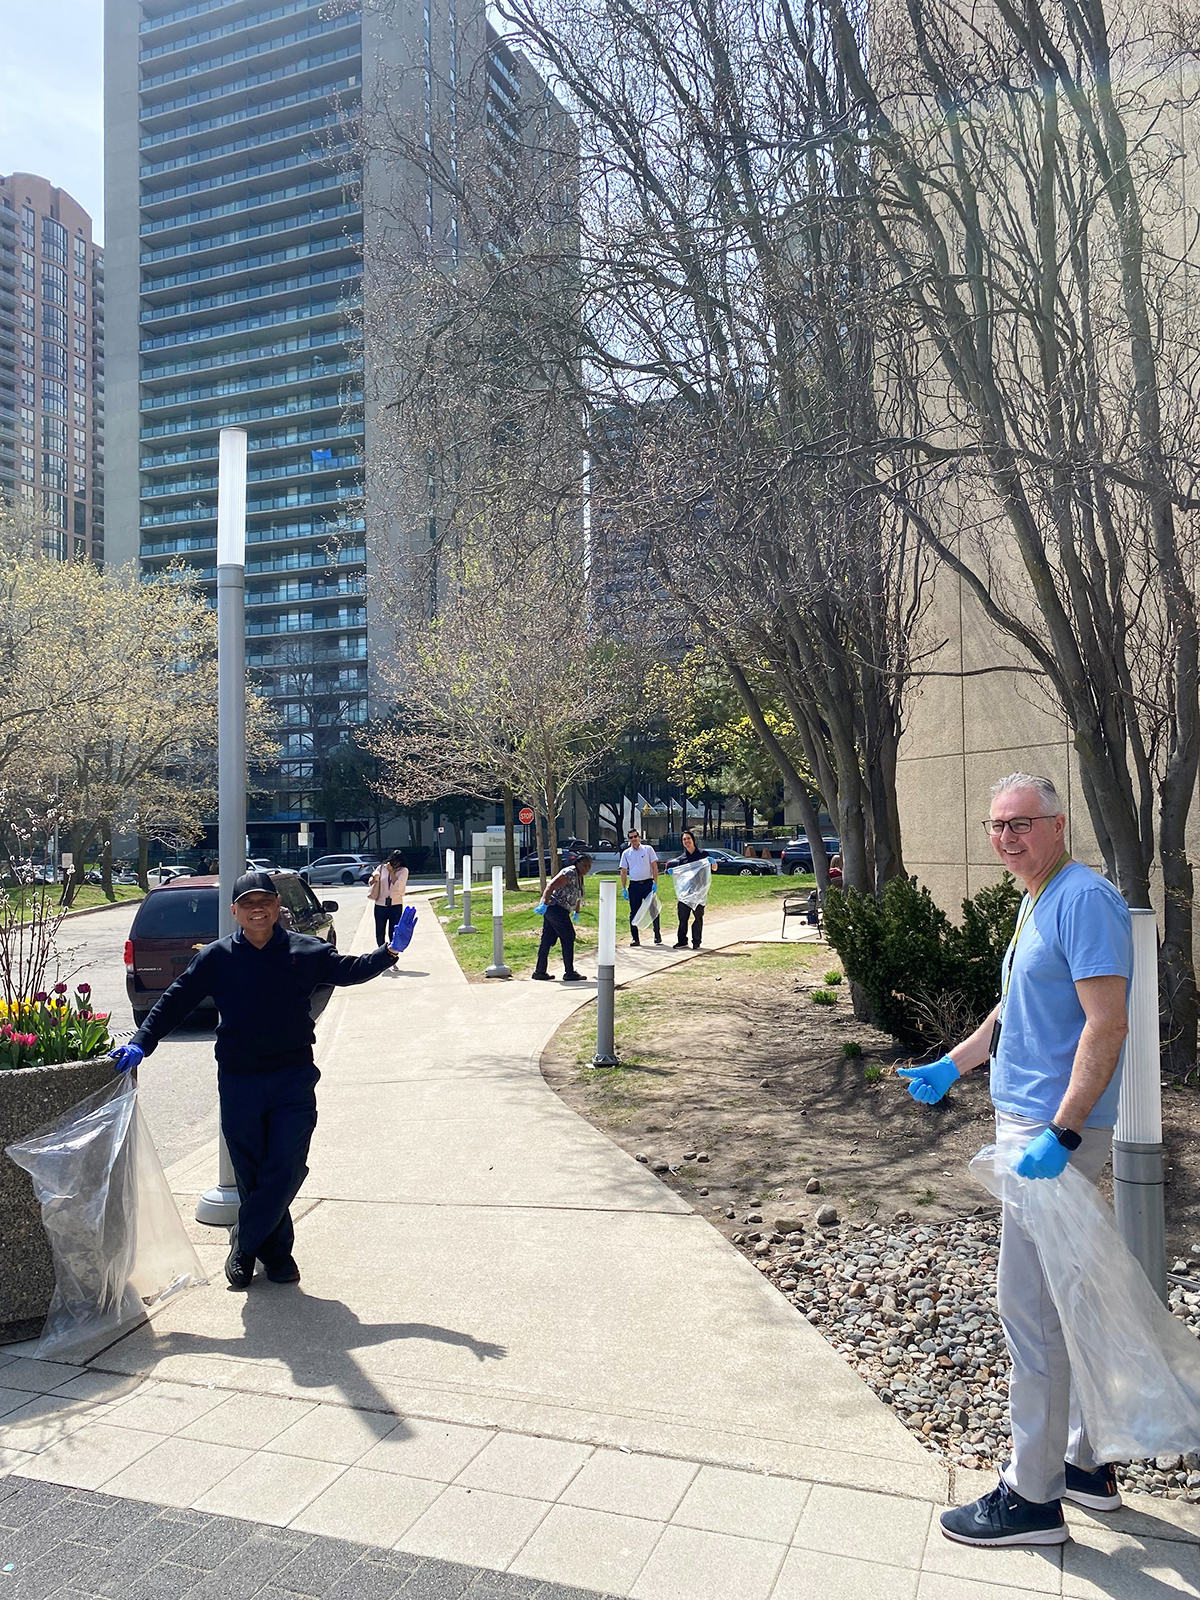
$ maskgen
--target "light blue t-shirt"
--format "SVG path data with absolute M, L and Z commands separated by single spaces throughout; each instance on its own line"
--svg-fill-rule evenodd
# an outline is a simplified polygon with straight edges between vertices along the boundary
M 1017 918 L 1021 931 L 1001 1015 L 1001 1039 L 991 1071 L 991 1096 L 997 1109 L 1042 1122 L 1052 1120 L 1068 1087 L 1076 1049 L 1086 1018 L 1073 984 L 1083 978 L 1119 975 L 1131 980 L 1133 971 L 1132 923 L 1128 907 L 1117 888 L 1082 863 L 1072 862 L 1050 879 L 1029 915 L 1026 897 Z M 1088 1119 L 1086 1126 L 1108 1128 L 1115 1124 L 1125 1052 L 1110 1083 Z M 1002 963 L 1002 986 L 1012 944 Z

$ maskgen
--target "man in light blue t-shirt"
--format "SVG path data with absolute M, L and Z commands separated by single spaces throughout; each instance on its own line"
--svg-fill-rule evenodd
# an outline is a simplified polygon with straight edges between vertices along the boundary
M 987 830 L 999 859 L 1025 885 L 1016 930 L 1002 963 L 1000 1002 L 973 1034 L 937 1062 L 902 1072 L 915 1099 L 933 1104 L 962 1076 L 990 1060 L 998 1142 L 1025 1146 L 1015 1170 L 1029 1179 L 1057 1178 L 1069 1162 L 1095 1183 L 1109 1156 L 1117 1107 L 1133 955 L 1130 911 L 1114 886 L 1066 853 L 1064 810 L 1051 780 L 1017 773 L 994 786 Z M 1032 1241 L 1005 1215 L 998 1271 L 998 1304 L 1012 1363 L 1009 1394 L 1013 1448 L 996 1491 L 940 1517 L 945 1536 L 972 1545 L 1056 1544 L 1067 1540 L 1061 1498 L 1104 1512 L 1122 1505 L 1112 1466 L 1097 1461 L 1072 1394 L 1070 1365 L 1063 1333 Z

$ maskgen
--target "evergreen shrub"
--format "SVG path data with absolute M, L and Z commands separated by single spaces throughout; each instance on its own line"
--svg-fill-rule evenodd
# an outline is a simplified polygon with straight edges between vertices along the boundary
M 824 910 L 825 931 L 849 978 L 865 999 L 873 1022 L 908 1047 L 919 1050 L 955 1042 L 987 1016 L 999 997 L 1001 959 L 1014 930 L 1021 893 L 1010 876 L 962 902 L 962 923 L 955 926 L 933 900 L 929 890 L 908 877 L 893 878 L 879 899 L 849 888 L 829 890 Z

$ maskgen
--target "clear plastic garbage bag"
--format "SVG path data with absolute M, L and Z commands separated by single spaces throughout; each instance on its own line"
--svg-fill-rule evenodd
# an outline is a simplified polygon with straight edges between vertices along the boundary
M 676 897 L 679 902 L 693 908 L 706 905 L 712 875 L 710 860 L 705 859 L 674 867 L 671 875 L 675 887 Z
M 650 926 L 654 920 L 661 917 L 661 903 L 656 888 L 644 899 L 631 919 L 633 926 L 639 929 Z
M 1022 1179 L 1011 1169 L 1025 1146 L 1008 1142 L 981 1150 L 969 1163 L 973 1176 L 1005 1205 L 1005 1222 L 1016 1222 L 1034 1243 L 1064 1333 L 1075 1391 L 1091 1444 L 1101 1461 L 1128 1461 L 1200 1449 L 1200 1342 L 1163 1306 L 1140 1265 L 1123 1242 L 1112 1213 L 1095 1187 L 1069 1164 L 1058 1179 Z
M 208 1281 L 186 1232 L 138 1103 L 137 1089 L 129 1074 L 123 1074 L 52 1123 L 6 1148 L 13 1161 L 31 1175 L 54 1260 L 55 1289 L 36 1353 L 39 1358 L 57 1357 L 100 1335 L 112 1336 L 143 1318 L 147 1308 L 192 1285 Z

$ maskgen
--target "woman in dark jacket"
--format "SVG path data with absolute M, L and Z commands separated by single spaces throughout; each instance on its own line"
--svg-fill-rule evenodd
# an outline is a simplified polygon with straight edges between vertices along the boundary
M 678 905 L 678 930 L 675 948 L 686 948 L 689 917 L 691 921 L 692 947 L 697 950 L 701 946 L 705 904 L 703 900 L 693 906 L 679 900 Z M 689 830 L 684 830 L 681 837 L 684 853 L 667 865 L 668 874 L 678 867 L 690 866 L 700 861 L 709 861 L 707 852 L 698 848 L 694 834 Z

